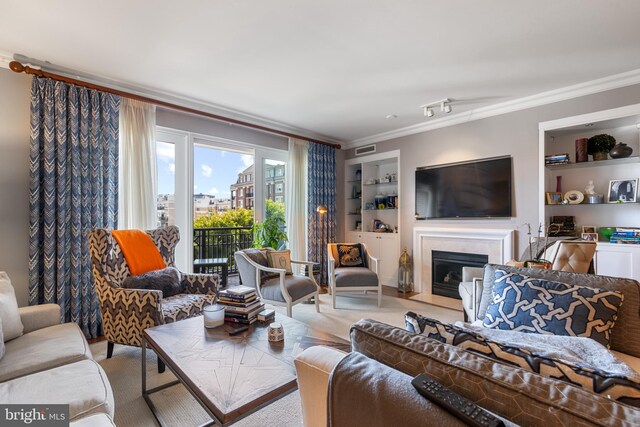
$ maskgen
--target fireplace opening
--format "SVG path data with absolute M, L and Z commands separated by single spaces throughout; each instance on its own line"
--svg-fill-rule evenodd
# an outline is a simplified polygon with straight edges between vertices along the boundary
M 432 251 L 432 294 L 450 298 L 461 299 L 458 290 L 458 286 L 462 279 L 462 271 L 463 267 L 483 267 L 488 261 L 488 255 L 463 253 L 440 251 Z

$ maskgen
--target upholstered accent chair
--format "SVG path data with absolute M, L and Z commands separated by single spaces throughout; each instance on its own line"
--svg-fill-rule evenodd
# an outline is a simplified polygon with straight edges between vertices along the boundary
M 552 263 L 551 270 L 579 273 L 593 273 L 592 263 L 596 250 L 596 242 L 590 241 L 561 240 L 556 242 L 544 252 L 543 258 Z
M 122 287 L 124 280 L 131 275 L 129 267 L 121 249 L 110 231 L 105 229 L 97 229 L 89 233 L 89 247 L 95 283 L 101 311 L 103 327 L 108 344 L 107 358 L 112 356 L 114 344 L 141 346 L 142 331 L 147 328 L 200 315 L 204 306 L 214 302 L 221 278 L 216 274 L 198 274 L 180 273 L 185 292 L 164 299 L 161 290 L 126 289 Z M 158 248 L 163 259 L 168 267 L 175 267 L 175 249 L 180 237 L 176 225 L 163 228 L 146 231 Z
M 260 298 L 264 301 L 277 306 L 287 306 L 287 317 L 292 317 L 292 307 L 297 304 L 308 300 L 314 296 L 316 311 L 319 312 L 319 287 L 312 273 L 314 262 L 291 260 L 292 268 L 292 273 L 287 273 L 285 269 L 269 267 L 266 255 L 267 249 L 246 249 L 235 252 L 234 257 L 243 285 L 255 288 Z M 304 276 L 301 267 L 306 267 Z
M 378 307 L 381 307 L 382 299 L 382 285 L 379 279 L 379 261 L 370 255 L 365 244 L 363 243 L 356 244 L 352 243 L 328 243 L 328 272 L 329 286 L 332 297 L 332 305 L 335 310 L 336 306 L 336 297 L 338 292 L 357 292 L 364 291 L 365 295 L 368 291 L 377 291 L 378 295 Z M 340 261 L 339 248 L 342 245 L 359 245 L 362 262 L 362 266 L 348 266 Z

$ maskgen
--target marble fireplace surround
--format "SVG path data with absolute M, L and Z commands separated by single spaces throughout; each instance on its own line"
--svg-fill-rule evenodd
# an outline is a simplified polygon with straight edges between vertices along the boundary
M 415 290 L 421 294 L 411 299 L 418 299 L 422 301 L 455 309 L 462 310 L 462 305 L 460 300 L 436 295 L 432 295 L 432 250 L 488 255 L 488 263 L 503 264 L 514 258 L 514 247 L 515 229 L 487 228 L 468 228 L 414 227 L 413 232 L 413 244 L 415 284 Z

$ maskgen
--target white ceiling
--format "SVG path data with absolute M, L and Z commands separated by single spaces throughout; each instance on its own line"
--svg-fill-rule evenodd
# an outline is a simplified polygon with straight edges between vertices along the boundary
M 1 0 L 0 51 L 21 54 L 88 73 L 221 106 L 280 122 L 337 140 L 350 141 L 428 121 L 418 107 L 427 102 L 447 97 L 454 99 L 453 108 L 456 113 L 640 68 L 640 2 L 631 0 L 445 0 L 325 0 L 321 1 L 279 0 L 174 0 L 148 1 L 114 0 L 99 2 L 81 0 Z M 395 120 L 384 119 L 387 114 L 399 115 Z

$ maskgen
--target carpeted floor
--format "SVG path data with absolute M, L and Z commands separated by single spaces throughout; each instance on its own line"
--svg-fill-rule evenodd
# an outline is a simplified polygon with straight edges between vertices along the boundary
M 363 318 L 369 318 L 400 327 L 404 326 L 403 314 L 410 310 L 448 322 L 462 320 L 462 313 L 413 301 L 384 296 L 382 308 L 376 307 L 377 297 L 374 292 L 368 295 L 358 294 L 341 295 L 337 297 L 337 310 L 332 309 L 330 295 L 321 295 L 320 313 L 316 313 L 314 305 L 300 304 L 293 307 L 293 318 L 348 340 L 350 325 Z M 116 345 L 113 357 L 106 360 L 106 342 L 91 344 L 91 349 L 96 359 L 106 371 L 114 391 L 115 403 L 115 423 L 120 427 L 131 427 L 154 426 L 156 422 L 141 395 L 141 377 L 140 348 Z M 208 420 L 207 414 L 182 386 L 174 386 L 153 395 L 152 398 L 168 425 L 173 426 L 196 426 Z M 240 427 L 259 426 L 302 426 L 299 394 L 297 390 L 233 425 Z M 155 355 L 148 351 L 148 387 L 153 387 L 175 379 L 168 370 L 163 374 L 157 374 Z M 285 309 L 279 306 L 276 310 L 284 315 Z

